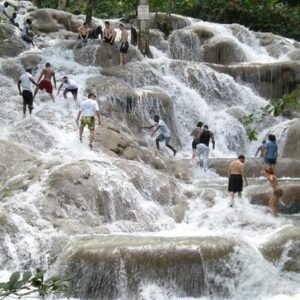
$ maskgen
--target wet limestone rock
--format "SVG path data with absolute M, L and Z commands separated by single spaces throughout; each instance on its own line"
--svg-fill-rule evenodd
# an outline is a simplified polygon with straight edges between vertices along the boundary
M 300 59 L 300 50 L 296 49 L 297 50 L 292 50 L 287 53 L 287 56 L 290 57 L 288 58 L 292 60 L 299 61 Z
M 163 237 L 114 235 L 116 236 L 90 237 L 73 239 L 66 248 L 62 256 L 64 273 L 76 275 L 71 291 L 79 291 L 71 295 L 83 299 L 113 299 L 121 297 L 128 299 L 141 298 L 139 293 L 144 281 L 159 285 L 164 281 L 164 288 L 176 289 L 178 297 L 200 297 L 204 294 L 205 280 L 204 272 L 218 270 L 218 278 L 232 276 L 231 272 L 225 266 L 237 243 L 232 238 L 231 240 L 219 237 L 202 237 L 187 238 L 181 237 L 169 238 Z M 220 295 L 226 296 L 226 289 L 214 279 L 208 279 L 211 287 L 219 290 Z M 127 278 L 121 291 L 119 287 L 120 276 Z M 97 289 L 93 288 L 94 282 L 98 282 Z
M 268 260 L 276 264 L 276 265 L 280 265 L 282 270 L 290 272 L 300 272 L 300 227 L 289 227 L 275 233 L 270 237 L 268 241 L 264 243 L 261 247 L 261 251 L 264 257 Z
M 27 46 L 25 42 L 21 39 L 20 34 L 20 30 L 16 27 L 7 23 L 0 23 L 0 45 L 1 43 L 0 52 L 0 57 L 13 57 L 18 56 L 21 52 L 25 50 Z
M 280 200 L 281 200 L 278 207 L 278 211 L 281 213 L 290 214 L 300 213 L 300 196 L 299 198 L 300 190 L 300 183 L 294 182 L 282 182 L 281 185 L 283 189 L 283 195 Z M 265 183 L 259 185 L 254 185 L 248 186 L 245 190 L 245 195 L 249 198 L 251 203 L 255 204 L 268 206 L 268 202 L 269 198 L 273 191 L 269 184 Z
M 7 59 L 0 62 L 0 74 L 13 79 L 16 83 L 18 82 L 19 78 L 22 74 L 24 71 L 24 70 L 21 64 L 15 60 L 13 59 Z
M 0 211 L 0 226 L 4 226 L 7 222 L 7 216 L 5 212 L 1 210 Z
M 293 158 L 279 158 L 276 167 L 276 171 L 279 177 L 300 177 L 300 160 Z M 247 158 L 245 165 L 246 175 L 249 177 L 261 177 L 261 172 L 265 167 L 263 160 L 259 158 Z M 229 159 L 221 158 L 223 159 L 214 158 L 210 158 L 209 161 L 209 167 L 215 170 L 218 175 L 228 177 L 228 166 L 230 162 L 235 159 Z
M 297 120 L 290 126 L 287 132 L 285 144 L 283 152 L 285 157 L 289 157 L 294 158 L 296 159 L 300 157 L 300 121 Z
M 204 62 L 226 65 L 244 62 L 246 62 L 246 57 L 242 49 L 232 40 L 228 38 L 224 37 L 213 37 L 206 42 L 204 46 Z
M 64 11 L 60 11 L 55 9 L 37 9 L 29 13 L 29 18 L 33 20 L 32 27 L 35 32 L 44 33 L 49 34 L 47 33 L 57 32 L 61 30 L 66 30 L 76 32 L 78 27 L 80 26 L 82 22 L 80 22 L 78 18 L 70 13 Z
M 21 63 L 24 68 L 24 69 L 29 68 L 33 69 L 38 67 L 38 66 L 42 61 L 43 60 L 42 56 L 39 55 L 34 53 L 22 53 L 24 54 L 20 55 L 19 59 Z

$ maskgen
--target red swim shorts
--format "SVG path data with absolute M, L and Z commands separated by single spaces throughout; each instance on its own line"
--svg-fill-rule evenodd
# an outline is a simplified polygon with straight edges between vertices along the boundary
M 44 90 L 45 89 L 47 93 L 51 95 L 53 90 L 53 88 L 51 82 L 51 81 L 44 79 L 38 84 L 38 88 L 41 90 Z

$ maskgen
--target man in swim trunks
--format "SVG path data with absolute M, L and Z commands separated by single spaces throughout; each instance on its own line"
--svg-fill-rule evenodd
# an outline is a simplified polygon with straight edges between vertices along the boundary
M 204 130 L 199 133 L 199 137 L 198 138 L 199 142 L 196 147 L 197 147 L 197 149 L 199 157 L 199 162 L 202 158 L 203 162 L 203 168 L 205 172 L 208 168 L 209 147 L 209 145 L 210 140 L 212 141 L 213 149 L 215 149 L 215 143 L 214 136 L 213 132 L 209 131 L 209 129 L 207 125 L 204 125 Z
M 201 132 L 201 129 L 203 125 L 203 122 L 198 122 L 197 125 L 197 127 L 193 129 L 190 135 L 191 136 L 193 136 L 192 147 L 192 158 L 194 161 L 196 154 L 196 147 L 199 142 L 199 140 L 198 138 Z
M 19 94 L 22 95 L 23 99 L 23 112 L 24 118 L 26 115 L 26 106 L 28 106 L 29 114 L 31 115 L 33 107 L 33 96 L 31 84 L 32 82 L 36 87 L 37 85 L 37 84 L 33 79 L 31 73 L 31 69 L 26 69 L 26 73 L 22 74 L 18 82 L 18 86 Z M 21 90 L 22 87 L 22 92 Z
M 95 114 L 98 120 L 98 125 L 100 125 L 101 124 L 100 119 L 100 115 L 99 108 L 98 104 L 96 100 L 96 96 L 92 93 L 88 94 L 88 99 L 84 100 L 81 104 L 81 106 L 78 112 L 76 122 L 79 126 L 79 122 L 80 116 L 82 116 L 81 118 L 79 130 L 79 134 L 80 142 L 82 142 L 82 136 L 84 128 L 87 125 L 90 132 L 89 139 L 89 147 L 92 151 L 94 138 L 95 122 Z
M 150 129 L 155 128 L 151 135 L 152 137 L 156 132 L 156 131 L 160 129 L 161 133 L 160 134 L 156 139 L 156 146 L 158 150 L 160 149 L 159 144 L 160 142 L 165 141 L 166 146 L 172 150 L 174 155 L 175 156 L 177 152 L 169 143 L 171 136 L 169 128 L 167 126 L 164 121 L 160 120 L 160 118 L 157 114 L 156 116 L 155 114 L 154 119 L 155 124 L 151 126 L 147 126 L 141 127 L 145 129 Z
M 104 37 L 104 41 L 107 43 L 110 43 L 112 46 L 114 43 L 114 41 L 116 36 L 116 32 L 113 27 L 112 27 L 108 21 L 105 21 Z
M 120 23 L 119 28 L 121 31 L 120 51 L 120 66 L 121 66 L 127 63 L 127 54 L 129 46 L 128 39 L 128 33 L 123 24 L 121 24 Z
M 240 155 L 236 160 L 232 161 L 229 165 L 228 171 L 229 175 L 229 179 L 228 190 L 231 196 L 231 202 L 230 206 L 232 207 L 233 205 L 234 197 L 237 192 L 240 198 L 241 197 L 241 193 L 243 189 L 243 180 L 244 178 L 245 186 L 247 186 L 247 180 L 245 175 L 244 168 L 245 157 L 244 155 Z
M 65 86 L 65 89 L 63 93 L 64 99 L 67 99 L 67 93 L 70 92 L 72 93 L 74 101 L 77 103 L 78 87 L 76 83 L 68 78 L 67 76 L 64 76 L 61 84 L 58 89 L 57 95 L 58 95 L 63 85 Z
M 52 92 L 53 92 L 53 88 L 52 85 L 51 80 L 53 77 L 54 86 L 56 89 L 56 84 L 55 73 L 50 64 L 51 63 L 46 63 L 45 67 L 42 71 L 40 76 L 38 80 L 38 85 L 36 89 L 35 88 L 34 97 L 34 99 L 39 89 L 42 90 L 44 90 L 45 89 L 48 94 L 49 94 L 53 101 L 54 103 L 55 101 Z M 43 76 L 43 80 L 42 78 Z
M 81 26 L 77 29 L 78 31 L 78 39 L 83 39 L 81 40 L 87 41 L 87 39 L 91 30 L 91 29 L 88 24 L 87 22 L 84 22 L 82 26 Z

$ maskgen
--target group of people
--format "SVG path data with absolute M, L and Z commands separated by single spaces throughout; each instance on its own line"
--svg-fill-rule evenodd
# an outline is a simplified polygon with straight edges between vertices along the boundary
M 94 29 L 91 28 L 87 22 L 84 22 L 83 25 L 78 28 L 78 39 L 81 45 L 86 45 L 88 38 L 92 38 L 97 39 L 99 35 L 104 42 L 109 43 L 112 47 L 114 44 L 117 33 L 109 21 L 105 21 L 105 27 L 103 32 L 101 25 L 98 26 Z M 125 27 L 122 23 L 118 25 L 121 32 L 121 38 L 119 46 L 120 56 L 120 64 L 121 66 L 127 63 L 127 55 L 129 47 L 128 36 L 128 32 Z

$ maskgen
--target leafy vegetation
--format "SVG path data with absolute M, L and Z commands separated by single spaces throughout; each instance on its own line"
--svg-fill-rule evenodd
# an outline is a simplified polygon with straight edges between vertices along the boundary
M 242 24 L 256 31 L 266 31 L 300 40 L 300 4 L 298 0 L 287 0 L 283 1 L 275 0 L 168 0 L 164 1 L 158 0 L 149 0 L 150 8 L 151 11 L 160 11 L 170 13 L 178 13 L 208 21 L 223 23 L 237 23 Z M 135 16 L 138 3 L 138 0 L 39 0 L 32 0 L 40 7 L 47 7 L 56 8 L 61 4 L 68 11 L 85 13 L 88 1 L 93 1 L 93 12 L 95 16 L 103 18 L 109 18 L 129 16 Z
M 271 115 L 275 117 L 281 116 L 281 115 L 285 116 L 289 116 L 290 112 L 295 109 L 299 105 L 300 95 L 300 85 L 296 89 L 289 94 L 285 95 L 282 99 L 275 100 L 268 104 L 264 107 L 261 107 L 259 113 L 252 113 L 248 115 L 244 115 L 242 122 L 246 130 L 247 136 L 250 141 L 257 141 L 257 130 L 256 125 L 261 123 L 265 117 Z
M 43 297 L 51 293 L 55 294 L 63 292 L 66 288 L 67 283 L 72 279 L 71 277 L 67 278 L 63 278 L 58 276 L 54 276 L 47 279 L 45 279 L 45 270 L 36 269 L 35 275 L 28 271 L 21 274 L 20 272 L 16 272 L 11 275 L 8 282 L 0 283 L 0 298 L 1 300 L 13 295 L 19 298 L 32 294 L 36 293 L 40 296 Z

